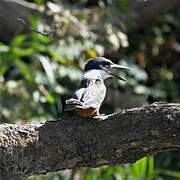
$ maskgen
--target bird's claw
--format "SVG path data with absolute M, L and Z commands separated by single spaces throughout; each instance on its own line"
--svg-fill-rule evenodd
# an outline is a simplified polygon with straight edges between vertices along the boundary
M 94 117 L 93 118 L 99 121 L 102 121 L 106 119 L 108 117 L 104 114 L 100 114 Z

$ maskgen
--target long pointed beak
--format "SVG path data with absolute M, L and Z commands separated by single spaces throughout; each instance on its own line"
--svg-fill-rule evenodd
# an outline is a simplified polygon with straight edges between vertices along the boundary
M 113 69 L 124 70 L 132 70 L 130 68 L 116 64 L 112 64 L 110 67 L 110 75 L 119 79 L 123 81 L 126 81 L 126 79 L 118 75 L 113 72 Z
M 111 67 L 111 68 L 115 68 L 125 70 L 132 70 L 130 68 L 116 64 L 112 64 Z

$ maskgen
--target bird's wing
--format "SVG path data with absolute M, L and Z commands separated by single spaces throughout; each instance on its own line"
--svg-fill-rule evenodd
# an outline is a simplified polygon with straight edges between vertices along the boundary
M 85 107 L 84 103 L 80 101 L 83 96 L 85 92 L 85 88 L 81 88 L 75 91 L 75 92 L 70 99 L 66 100 L 64 109 L 65 111 L 69 111 L 79 108 L 83 108 Z
M 81 101 L 82 98 L 86 92 L 86 88 L 82 87 L 80 87 L 80 88 L 76 90 L 72 96 L 72 98 L 76 99 L 80 101 Z
M 91 81 L 90 83 L 88 82 L 87 84 L 83 82 L 78 90 L 76 90 L 71 99 L 66 100 L 64 111 L 74 110 L 78 108 L 81 109 L 85 109 L 90 107 L 95 108 L 99 108 L 101 104 L 104 99 L 106 93 L 106 89 L 104 83 L 100 81 Z
M 96 81 L 88 87 L 87 86 L 86 90 L 83 95 L 81 99 L 81 103 L 82 101 L 86 107 L 88 107 L 99 108 L 101 104 L 105 97 L 106 92 L 106 88 L 103 82 L 99 81 Z
M 66 101 L 64 109 L 65 111 L 69 111 L 74 110 L 78 108 L 79 109 L 84 109 L 85 107 L 84 103 L 83 103 L 76 99 L 72 98 L 67 100 Z

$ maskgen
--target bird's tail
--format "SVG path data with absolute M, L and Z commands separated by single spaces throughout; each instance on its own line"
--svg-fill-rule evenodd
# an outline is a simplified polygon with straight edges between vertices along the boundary
M 65 101 L 65 105 L 64 110 L 66 111 L 70 111 L 74 110 L 78 108 L 82 108 L 82 110 L 85 106 L 83 102 L 81 102 L 77 99 L 72 98 L 70 99 L 69 99 Z

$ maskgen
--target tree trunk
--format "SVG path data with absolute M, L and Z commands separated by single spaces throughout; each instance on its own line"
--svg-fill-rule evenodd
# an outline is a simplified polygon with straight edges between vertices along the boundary
M 0 124 L 0 179 L 8 179 L 17 177 L 18 180 L 34 174 L 43 174 L 48 172 L 81 167 L 96 167 L 106 165 L 122 163 L 131 163 L 147 155 L 154 154 L 163 151 L 180 149 L 180 104 L 170 104 L 157 103 L 150 105 L 132 109 L 122 110 L 122 112 L 106 116 L 105 120 L 89 119 L 84 119 L 75 116 L 73 117 L 64 116 L 60 119 L 56 121 L 48 121 L 44 123 L 34 123 L 23 126 L 19 125 L 5 124 Z
M 1 0 L 0 3 L 0 40 L 6 43 L 9 43 L 12 38 L 16 35 L 20 33 L 22 30 L 27 31 L 26 27 L 25 27 L 17 21 L 14 19 L 20 17 L 26 21 L 27 21 L 27 18 L 28 14 L 27 9 L 26 9 L 21 5 L 15 2 L 13 2 L 6 0 Z

